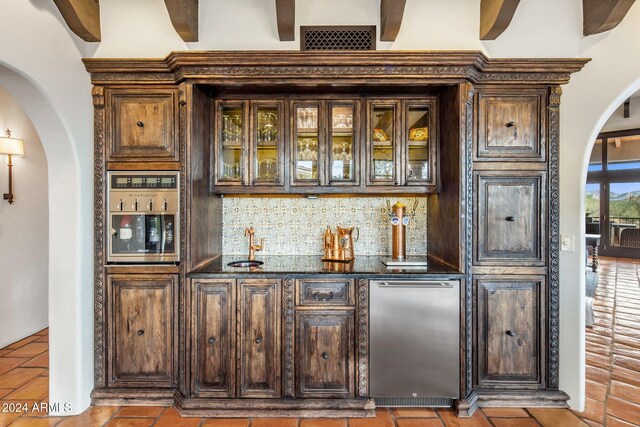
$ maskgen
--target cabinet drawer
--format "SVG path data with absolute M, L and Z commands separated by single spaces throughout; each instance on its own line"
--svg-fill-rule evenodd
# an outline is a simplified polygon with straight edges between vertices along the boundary
M 109 99 L 108 111 L 111 134 L 109 140 L 107 156 L 108 161 L 179 161 L 175 124 L 178 120 L 177 109 L 177 91 L 169 89 L 146 92 L 124 90 L 112 91 Z
M 545 276 L 480 276 L 475 278 L 477 297 L 477 345 L 478 383 L 482 388 L 543 388 L 543 380 L 542 367 L 545 356 L 542 350 L 545 337 L 545 328 L 543 322 L 545 315 Z
M 546 90 L 521 90 L 515 93 L 496 89 L 480 89 L 478 96 L 478 125 L 477 146 L 475 152 L 475 160 L 515 161 L 520 160 L 545 161 L 545 138 L 544 131 L 546 122 L 544 113 Z
M 317 306 L 336 305 L 340 306 L 349 305 L 353 305 L 355 298 L 353 294 L 353 281 L 348 279 L 342 280 L 305 279 L 301 280 L 296 280 L 297 284 L 297 305 Z
M 474 194 L 477 199 L 474 208 L 474 228 L 476 249 L 474 264 L 479 265 L 498 265 L 541 266 L 545 264 L 545 226 L 546 222 L 545 197 L 546 173 L 542 171 L 524 172 L 495 171 L 491 172 L 474 172 Z

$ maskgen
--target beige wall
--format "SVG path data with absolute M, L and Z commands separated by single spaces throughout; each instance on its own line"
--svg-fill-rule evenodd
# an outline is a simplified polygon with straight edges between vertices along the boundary
M 49 244 L 47 160 L 37 132 L 27 115 L 16 100 L 0 85 L 0 129 L 3 137 L 5 129 L 10 128 L 13 137 L 24 140 L 25 156 L 12 158 L 14 179 L 13 190 L 15 199 L 12 205 L 0 199 L 0 348 L 36 332 L 48 326 L 48 262 Z M 8 169 L 6 156 L 0 155 L 0 193 L 8 192 Z

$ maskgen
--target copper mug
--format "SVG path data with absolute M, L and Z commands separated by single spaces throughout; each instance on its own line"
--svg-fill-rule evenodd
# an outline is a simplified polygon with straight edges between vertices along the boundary
M 340 259 L 349 260 L 355 258 L 354 242 L 358 241 L 359 237 L 359 227 L 353 227 L 345 228 L 338 226 L 337 228 L 339 236 L 339 240 L 341 249 L 341 254 Z M 353 233 L 356 230 L 356 236 L 354 239 Z

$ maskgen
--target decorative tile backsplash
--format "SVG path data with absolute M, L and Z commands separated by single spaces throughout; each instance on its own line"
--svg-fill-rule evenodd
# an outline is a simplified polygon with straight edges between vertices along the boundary
M 322 255 L 322 239 L 327 226 L 331 226 L 334 232 L 337 225 L 344 227 L 359 226 L 360 238 L 355 244 L 355 255 L 385 255 L 391 253 L 391 226 L 387 212 L 386 200 L 390 200 L 392 205 L 401 200 L 410 210 L 417 198 L 418 202 L 415 216 L 408 225 L 406 239 L 407 255 L 427 255 L 426 223 L 427 219 L 427 197 L 414 198 L 398 197 L 393 198 L 371 197 L 326 198 L 310 199 L 301 197 L 247 198 L 226 196 L 223 200 L 223 253 L 227 255 L 243 255 L 248 253 L 248 240 L 244 235 L 245 227 L 254 226 L 256 242 L 265 237 L 265 250 L 256 254 L 261 255 Z

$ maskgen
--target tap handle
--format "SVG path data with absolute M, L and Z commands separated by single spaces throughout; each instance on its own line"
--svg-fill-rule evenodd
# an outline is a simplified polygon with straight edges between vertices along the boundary
M 260 241 L 260 250 L 264 250 L 265 246 L 265 238 L 261 238 Z

